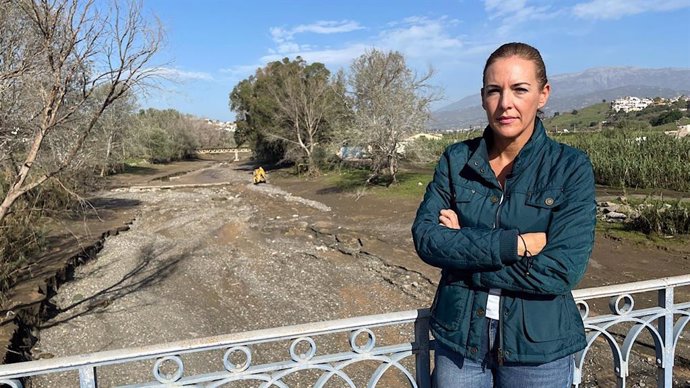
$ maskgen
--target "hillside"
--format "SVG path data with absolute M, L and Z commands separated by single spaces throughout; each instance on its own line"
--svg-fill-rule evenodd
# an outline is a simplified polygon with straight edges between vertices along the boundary
M 551 76 L 552 93 L 548 105 L 543 109 L 548 117 L 557 112 L 567 112 L 596 104 L 604 100 L 608 101 L 626 96 L 651 97 L 660 97 L 669 98 L 683 94 L 690 95 L 690 69 L 667 68 L 661 69 L 645 69 L 629 67 L 614 67 L 589 69 L 582 72 Z M 464 128 L 474 125 L 485 125 L 486 121 L 479 94 L 475 94 L 452 103 L 432 113 L 432 119 L 429 125 L 430 129 Z
M 545 126 L 551 130 L 559 131 L 563 129 L 574 130 L 592 127 L 598 127 L 600 123 L 606 120 L 609 115 L 610 109 L 610 104 L 606 102 L 604 103 L 600 103 L 577 110 L 573 110 L 569 112 L 560 113 L 556 116 L 549 117 L 543 121 Z
M 559 112 L 544 119 L 545 126 L 550 130 L 558 132 L 562 130 L 574 131 L 592 129 L 619 128 L 637 131 L 664 131 L 675 130 L 678 125 L 685 125 L 690 123 L 690 111 L 681 112 L 680 109 L 687 108 L 688 102 L 680 101 L 670 105 L 649 106 L 641 111 L 623 112 L 613 112 L 610 107 L 610 102 L 602 102 L 579 109 L 574 109 L 567 112 Z M 660 122 L 661 119 L 674 112 L 679 116 Z

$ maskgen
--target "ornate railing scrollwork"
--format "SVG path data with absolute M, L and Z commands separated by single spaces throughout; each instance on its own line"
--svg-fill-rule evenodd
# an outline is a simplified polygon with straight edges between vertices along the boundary
M 585 361 L 597 340 L 602 340 L 609 346 L 613 360 L 613 371 L 617 387 L 625 387 L 631 372 L 630 363 L 634 345 L 639 343 L 640 334 L 648 333 L 654 349 L 654 362 L 657 368 L 656 378 L 658 387 L 671 387 L 673 383 L 672 379 L 675 353 L 680 334 L 690 320 L 690 303 L 674 303 L 674 292 L 677 288 L 690 285 L 690 275 L 669 278 L 573 291 L 587 333 L 587 347 L 576 355 L 576 368 L 574 378 L 575 387 L 580 387 L 583 383 Z M 656 307 L 637 308 L 635 296 L 642 293 L 656 293 L 657 301 Z M 590 301 L 609 297 L 608 304 L 610 314 L 591 315 Z

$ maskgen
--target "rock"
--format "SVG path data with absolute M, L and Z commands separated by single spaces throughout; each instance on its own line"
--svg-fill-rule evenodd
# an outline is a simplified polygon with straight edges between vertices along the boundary
M 613 211 L 608 213 L 605 216 L 608 222 L 609 221 L 624 221 L 628 217 L 626 214 L 618 212 Z
M 613 212 L 619 212 L 619 210 L 621 207 L 621 205 L 614 204 L 610 204 L 610 205 L 601 209 L 604 214 L 607 214 Z
M 631 214 L 629 213 L 633 212 L 633 208 L 630 205 L 624 204 L 625 205 L 620 205 L 616 211 L 619 212 L 627 214 Z

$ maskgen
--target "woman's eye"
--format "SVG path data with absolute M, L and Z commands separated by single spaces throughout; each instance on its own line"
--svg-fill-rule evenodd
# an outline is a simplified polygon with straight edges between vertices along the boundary
M 525 88 L 518 88 L 515 90 L 519 93 L 526 93 L 529 91 Z
M 490 95 L 498 93 L 498 90 L 496 89 L 490 89 L 486 91 L 487 95 Z

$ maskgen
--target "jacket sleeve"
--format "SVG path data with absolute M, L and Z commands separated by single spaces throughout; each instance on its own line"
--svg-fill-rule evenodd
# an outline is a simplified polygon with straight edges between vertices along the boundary
M 483 287 L 535 294 L 557 295 L 564 294 L 572 290 L 584 275 L 594 242 L 594 232 L 596 221 L 596 210 L 594 177 L 590 160 L 583 155 L 574 172 L 566 181 L 563 195 L 566 196 L 562 205 L 554 209 L 547 233 L 547 244 L 540 253 L 532 257 L 524 258 L 515 264 L 497 271 L 477 273 L 473 274 L 473 283 Z
M 442 209 L 454 208 L 453 204 L 454 198 L 451 188 L 450 169 L 451 163 L 450 146 L 444 153 L 436 168 L 432 182 L 427 186 L 424 198 L 417 212 L 415 220 L 412 226 L 412 232 L 415 248 L 421 259 L 430 265 L 446 269 L 461 270 L 473 272 L 478 271 L 497 270 L 514 263 L 519 259 L 517 255 L 517 230 L 506 230 L 475 227 L 462 227 L 458 229 L 447 228 L 439 223 L 439 216 Z

